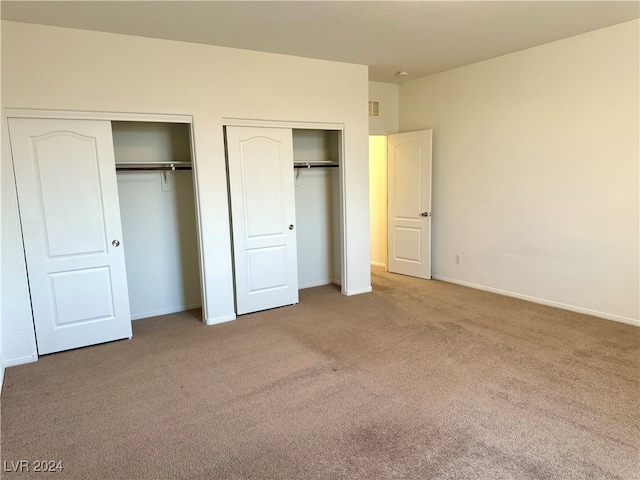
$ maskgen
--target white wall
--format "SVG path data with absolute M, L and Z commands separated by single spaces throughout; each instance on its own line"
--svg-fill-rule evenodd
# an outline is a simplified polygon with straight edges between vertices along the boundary
M 343 288 L 348 295 L 370 291 L 368 194 L 367 121 L 367 68 L 363 66 L 178 42 L 3 21 L 2 32 L 2 106 L 12 108 L 157 113 L 192 115 L 194 120 L 195 158 L 197 169 L 204 270 L 205 314 L 208 323 L 214 323 L 235 318 L 222 119 L 227 118 L 339 123 L 345 124 L 345 155 L 342 168 L 346 181 L 345 210 L 347 229 L 346 253 L 348 275 Z M 31 325 L 31 312 L 3 292 L 3 301 L 20 311 L 6 321 L 2 347 L 13 344 L 16 334 Z M 13 222 L 10 230 L 3 229 L 3 242 L 8 238 L 8 254 L 20 258 L 17 224 Z M 21 270 L 8 273 L 17 284 L 24 279 L 24 266 Z M 15 216 L 15 205 L 3 203 L 3 211 Z M 3 165 L 11 159 L 3 152 Z M 18 293 L 23 296 L 26 292 L 23 287 Z
M 369 101 L 379 101 L 379 117 L 369 117 L 369 133 L 372 135 L 385 135 L 399 132 L 399 85 L 377 82 L 369 82 Z
M 198 308 L 201 304 L 200 273 L 199 268 L 193 183 L 191 171 L 175 171 L 167 174 L 167 181 L 163 190 L 163 172 L 117 172 L 118 190 L 125 255 L 130 309 L 133 320 Z
M 331 172 L 327 169 L 307 169 L 299 171 L 299 176 L 295 181 L 295 196 L 297 243 L 298 277 L 299 288 L 303 289 L 332 283 L 334 278 L 333 265 L 333 249 Z
M 26 274 L 26 269 L 23 257 L 21 231 L 18 215 L 12 162 L 10 160 L 10 148 L 7 140 L 6 123 L 3 127 L 2 156 L 2 177 L 1 204 L 2 208 L 1 225 L 2 248 L 1 255 L 2 298 L 0 300 L 0 307 L 2 338 L 2 354 L 3 364 L 7 367 L 33 361 L 37 358 L 34 329 L 31 317 L 31 307 Z
M 156 162 L 191 162 L 190 125 L 182 123 L 176 123 L 113 121 L 112 126 L 115 159 L 117 163 Z
M 433 270 L 435 277 L 518 296 L 629 323 L 639 324 L 639 21 L 633 21 L 406 83 L 400 89 L 401 131 L 434 128 L 433 181 Z M 462 264 L 455 265 L 455 254 L 462 254 Z
M 387 263 L 387 136 L 369 136 L 369 165 L 370 185 L 369 189 L 370 203 L 370 217 L 371 265 L 386 267 Z

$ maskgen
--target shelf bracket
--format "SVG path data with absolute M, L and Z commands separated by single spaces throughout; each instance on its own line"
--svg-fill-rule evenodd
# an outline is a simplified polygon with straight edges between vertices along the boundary
M 170 176 L 169 173 L 176 170 L 173 164 L 171 164 L 171 170 L 162 170 L 161 173 L 161 188 L 163 192 L 170 192 L 171 190 Z

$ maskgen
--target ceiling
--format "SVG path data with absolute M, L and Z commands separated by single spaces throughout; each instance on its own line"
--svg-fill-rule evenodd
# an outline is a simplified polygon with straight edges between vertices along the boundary
M 223 46 L 368 65 L 370 81 L 398 83 L 506 54 L 619 23 L 640 18 L 640 2 L 634 1 L 284 1 L 1 1 L 1 19 L 7 20 Z M 403 78 L 396 74 L 403 69 L 411 74 Z

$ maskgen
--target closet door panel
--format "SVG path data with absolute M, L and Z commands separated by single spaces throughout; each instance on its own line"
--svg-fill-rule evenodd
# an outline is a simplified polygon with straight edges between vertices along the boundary
M 240 156 L 242 181 L 242 200 L 245 206 L 244 218 L 245 220 L 246 238 L 252 240 L 284 234 L 287 196 L 286 179 L 282 172 L 287 169 L 286 160 L 282 154 L 282 144 L 269 138 L 255 137 L 244 141 L 240 145 Z
M 297 259 L 295 223 L 295 202 L 293 178 L 293 159 L 292 132 L 288 129 L 227 127 L 227 141 L 233 230 L 237 313 L 243 314 L 280 306 L 298 303 Z
M 53 257 L 74 254 L 105 252 L 107 242 L 105 237 L 103 196 L 101 191 L 95 139 L 70 132 L 55 132 L 33 139 L 32 145 L 37 177 L 39 184 L 44 227 L 49 255 Z
M 43 354 L 131 337 L 131 329 L 125 269 L 110 123 L 101 121 L 22 119 L 9 119 L 9 126 L 34 320 L 39 354 Z

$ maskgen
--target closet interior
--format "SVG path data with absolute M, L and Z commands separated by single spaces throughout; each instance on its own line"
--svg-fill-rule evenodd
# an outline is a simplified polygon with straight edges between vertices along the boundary
M 177 123 L 112 121 L 112 129 L 118 188 L 130 307 L 132 319 L 146 318 L 201 307 L 200 269 L 198 247 L 190 130 L 190 125 Z
M 340 171 L 342 144 L 342 132 L 337 130 L 293 129 L 293 149 L 297 243 L 298 289 L 302 289 L 334 283 L 341 286 L 342 259 L 341 224 Z

